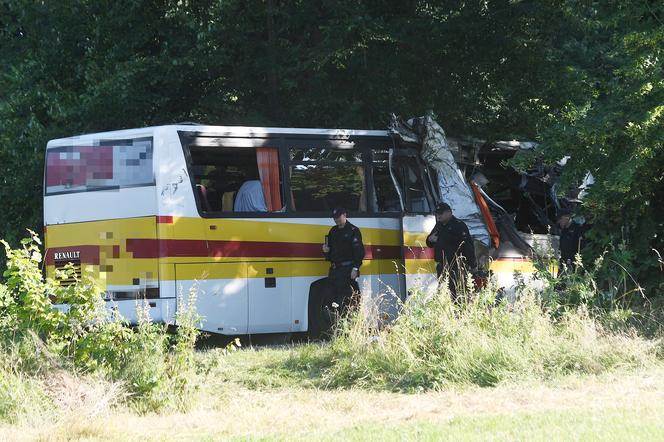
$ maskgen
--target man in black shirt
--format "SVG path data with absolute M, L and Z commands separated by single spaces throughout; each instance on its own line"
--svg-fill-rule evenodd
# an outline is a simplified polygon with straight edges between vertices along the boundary
M 560 229 L 560 238 L 559 242 L 560 256 L 560 267 L 559 272 L 563 272 L 566 270 L 575 270 L 575 258 L 576 254 L 580 253 L 584 244 L 584 236 L 589 227 L 584 224 L 580 224 L 573 220 L 572 213 L 569 209 L 561 209 L 558 213 L 557 223 Z
M 338 208 L 333 211 L 333 218 L 336 225 L 331 228 L 323 246 L 323 251 L 327 260 L 332 261 L 328 277 L 334 290 L 338 292 L 337 296 L 343 309 L 355 304 L 358 300 L 360 291 L 357 281 L 365 252 L 360 229 L 347 220 L 347 211 L 343 208 Z
M 449 272 L 449 287 L 452 298 L 456 302 L 458 289 L 465 287 L 466 270 L 474 271 L 476 267 L 476 260 L 473 241 L 466 224 L 462 221 L 454 217 L 450 206 L 444 202 L 436 207 L 435 214 L 437 223 L 426 239 L 427 246 L 434 248 L 434 256 L 438 278 L 445 272 Z

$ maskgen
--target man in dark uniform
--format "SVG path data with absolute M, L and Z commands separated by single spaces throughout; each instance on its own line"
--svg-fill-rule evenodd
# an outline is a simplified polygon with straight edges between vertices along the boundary
M 454 217 L 450 205 L 441 202 L 435 209 L 436 225 L 426 239 L 427 246 L 434 248 L 434 256 L 438 278 L 442 276 L 445 271 L 449 272 L 449 288 L 453 300 L 457 301 L 457 289 L 465 287 L 466 270 L 474 271 L 476 267 L 476 260 L 472 238 L 465 223 Z
M 576 254 L 581 252 L 584 244 L 584 236 L 589 226 L 580 224 L 573 220 L 573 215 L 570 209 L 561 209 L 558 213 L 557 223 L 560 230 L 560 239 L 559 243 L 560 255 L 560 267 L 559 272 L 563 272 L 566 270 L 575 271 L 575 258 Z
M 328 277 L 332 287 L 336 291 L 342 311 L 354 305 L 359 299 L 360 290 L 357 280 L 365 252 L 360 229 L 352 224 L 347 219 L 347 212 L 345 208 L 338 208 L 333 211 L 333 218 L 336 225 L 331 228 L 323 246 L 323 251 L 327 260 L 332 261 Z

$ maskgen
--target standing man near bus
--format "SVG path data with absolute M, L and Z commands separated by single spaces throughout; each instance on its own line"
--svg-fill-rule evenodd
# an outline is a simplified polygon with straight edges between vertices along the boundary
M 360 229 L 347 220 L 347 209 L 339 207 L 334 209 L 332 216 L 336 225 L 330 229 L 323 247 L 323 251 L 327 260 L 332 261 L 328 277 L 331 283 L 331 288 L 336 291 L 337 298 L 343 311 L 357 303 L 360 291 L 357 279 L 365 252 Z
M 453 216 L 452 208 L 447 203 L 441 203 L 435 208 L 436 224 L 426 240 L 427 246 L 434 248 L 434 256 L 438 278 L 447 271 L 449 275 L 449 289 L 453 301 L 457 301 L 457 289 L 465 285 L 467 269 L 473 271 L 476 267 L 476 260 L 472 238 L 465 223 Z
M 580 253 L 584 245 L 584 236 L 588 229 L 588 225 L 577 223 L 573 218 L 573 213 L 570 209 L 563 208 L 558 211 L 557 222 L 560 232 L 559 248 L 560 252 L 560 275 L 566 271 L 574 272 L 576 269 L 576 255 Z

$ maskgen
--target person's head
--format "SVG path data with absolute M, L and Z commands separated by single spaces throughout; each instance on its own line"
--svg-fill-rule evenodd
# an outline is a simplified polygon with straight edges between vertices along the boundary
M 334 209 L 332 215 L 333 218 L 335 223 L 338 227 L 342 227 L 346 224 L 347 220 L 347 211 L 346 209 L 342 207 L 337 207 L 339 208 Z
M 563 229 L 567 228 L 571 224 L 572 218 L 572 214 L 571 210 L 563 208 L 558 211 L 557 218 L 557 223 L 559 227 Z
M 453 216 L 452 210 L 450 206 L 446 203 L 441 203 L 436 206 L 435 211 L 436 221 L 445 224 L 451 220 Z

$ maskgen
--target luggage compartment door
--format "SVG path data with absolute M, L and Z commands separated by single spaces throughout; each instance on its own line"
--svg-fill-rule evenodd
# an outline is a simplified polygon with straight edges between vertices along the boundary
M 248 333 L 279 333 L 291 331 L 292 291 L 291 262 L 250 262 L 248 266 Z
M 181 290 L 185 301 L 189 300 L 190 290 L 194 290 L 196 295 L 196 311 L 203 318 L 201 330 L 209 332 L 230 335 L 248 334 L 249 293 L 248 280 L 248 264 L 241 262 L 229 262 L 227 263 L 194 263 L 176 264 L 175 268 L 177 285 L 177 290 Z

